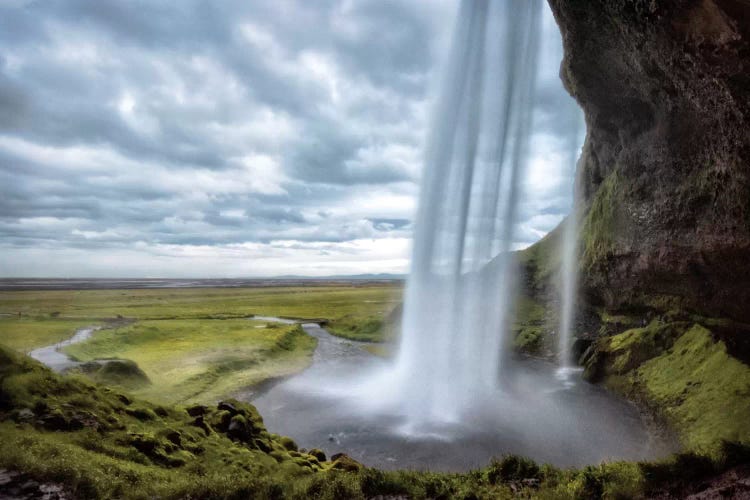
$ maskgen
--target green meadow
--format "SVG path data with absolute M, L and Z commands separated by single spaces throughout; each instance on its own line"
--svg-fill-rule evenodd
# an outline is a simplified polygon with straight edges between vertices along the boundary
M 24 352 L 69 338 L 81 327 L 92 325 L 103 326 L 88 341 L 67 347 L 65 352 L 79 361 L 121 359 L 135 362 L 132 378 L 123 373 L 115 379 L 118 385 L 145 399 L 173 403 L 213 402 L 267 380 L 286 376 L 304 369 L 309 363 L 317 342 L 296 325 L 285 325 L 254 320 L 252 316 L 270 316 L 324 322 L 331 333 L 355 340 L 375 342 L 383 340 L 389 330 L 386 326 L 389 316 L 401 299 L 400 285 L 321 286 L 301 287 L 224 288 L 40 291 L 0 292 L 0 344 Z M 100 380 L 101 372 L 87 374 L 96 381 L 112 383 L 112 379 Z M 143 384 L 143 373 L 149 380 Z

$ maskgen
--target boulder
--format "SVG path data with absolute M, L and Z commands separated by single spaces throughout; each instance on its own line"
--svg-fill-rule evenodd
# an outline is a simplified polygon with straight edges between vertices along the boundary
M 331 466 L 332 469 L 340 470 L 350 472 L 356 472 L 362 470 L 364 466 L 352 458 L 347 455 L 343 453 L 337 453 L 339 454 L 334 454 L 331 458 L 333 462 Z
M 186 412 L 191 416 L 194 417 L 206 415 L 208 412 L 208 407 L 203 405 L 194 405 L 186 408 Z

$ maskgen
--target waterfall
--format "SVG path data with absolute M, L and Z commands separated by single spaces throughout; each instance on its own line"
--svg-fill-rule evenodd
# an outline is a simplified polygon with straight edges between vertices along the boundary
M 443 86 L 432 121 L 433 126 L 428 139 L 419 206 L 416 216 L 412 268 L 406 287 L 402 338 L 396 368 L 403 409 L 412 424 L 459 421 L 462 411 L 496 391 L 505 357 L 509 309 L 514 292 L 511 253 L 518 228 L 520 184 L 527 166 L 535 96 L 542 0 L 466 0 L 461 3 Z
M 577 199 L 576 166 L 580 150 L 580 134 L 582 117 L 580 110 L 576 106 L 570 115 L 571 121 L 568 135 L 569 169 L 569 177 L 573 180 L 572 201 L 568 217 L 564 220 L 562 228 L 562 237 L 560 242 L 561 268 L 561 288 L 560 293 L 558 363 L 560 368 L 558 373 L 562 379 L 566 379 L 575 366 L 571 351 L 575 316 L 578 279 L 578 249 L 579 210 Z

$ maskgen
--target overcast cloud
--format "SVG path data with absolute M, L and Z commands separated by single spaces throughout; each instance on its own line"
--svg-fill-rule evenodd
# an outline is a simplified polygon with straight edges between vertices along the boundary
M 0 276 L 148 276 L 183 277 L 356 274 L 406 271 L 429 108 L 457 5 L 451 0 L 284 0 L 220 1 L 0 0 Z M 571 190 L 563 133 L 570 124 L 561 122 L 556 112 L 568 99 L 557 76 L 560 57 L 559 36 L 548 12 L 534 145 L 536 153 L 528 175 L 522 225 L 516 247 L 528 245 L 553 228 L 570 208 Z

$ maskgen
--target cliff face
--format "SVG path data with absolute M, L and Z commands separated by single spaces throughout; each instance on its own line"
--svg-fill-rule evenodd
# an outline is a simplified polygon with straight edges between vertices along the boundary
M 565 54 L 560 77 L 584 110 L 589 130 L 579 166 L 579 187 L 584 215 L 582 230 L 582 290 L 591 303 L 613 309 L 685 309 L 750 323 L 750 0 L 548 0 L 563 34 Z

